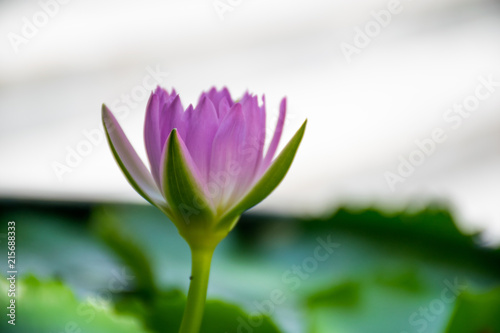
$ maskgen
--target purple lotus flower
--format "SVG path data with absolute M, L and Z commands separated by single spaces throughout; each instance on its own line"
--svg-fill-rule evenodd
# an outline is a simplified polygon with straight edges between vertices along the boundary
M 181 235 L 186 236 L 187 227 L 193 223 L 211 228 L 226 227 L 226 233 L 230 230 L 242 212 L 264 199 L 281 181 L 289 168 L 305 130 L 305 123 L 279 157 L 274 158 L 282 135 L 286 112 L 286 98 L 282 100 L 277 124 L 268 149 L 264 147 L 266 132 L 266 113 L 264 96 L 260 105 L 256 96 L 247 93 L 238 101 L 234 101 L 227 89 L 218 90 L 214 88 L 200 96 L 197 106 L 184 108 L 178 95 L 174 90 L 170 93 L 159 86 L 149 99 L 145 118 L 144 137 L 150 168 L 150 172 L 140 159 L 109 109 L 103 105 L 103 120 L 109 142 L 116 160 L 134 189 L 147 200 L 165 212 L 178 227 Z
M 202 94 L 196 107 L 189 106 L 184 110 L 179 97 L 173 89 L 171 93 L 158 87 L 149 100 L 146 113 L 144 136 L 150 169 L 146 167 L 137 154 L 110 110 L 103 105 L 103 121 L 109 143 L 115 158 L 126 177 L 135 190 L 148 201 L 163 211 L 175 224 L 181 235 L 189 243 L 192 254 L 192 277 L 180 333 L 198 332 L 201 325 L 209 275 L 211 258 L 215 248 L 234 226 L 242 213 L 267 197 L 279 184 L 289 169 L 304 134 L 306 121 L 279 155 L 275 157 L 283 129 L 286 113 L 286 99 L 282 100 L 277 124 L 268 149 L 264 147 L 266 135 L 266 114 L 264 97 L 260 105 L 257 97 L 247 93 L 238 101 L 234 101 L 226 88 L 219 91 L 213 88 L 207 93 Z

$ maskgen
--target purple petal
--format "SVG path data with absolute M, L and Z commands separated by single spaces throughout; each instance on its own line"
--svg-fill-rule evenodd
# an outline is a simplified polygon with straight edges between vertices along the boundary
M 245 139 L 246 131 L 245 117 L 242 111 L 241 104 L 237 103 L 231 108 L 228 114 L 223 120 L 213 141 L 212 154 L 210 166 L 210 183 L 213 193 L 215 186 L 215 195 L 218 199 L 219 206 L 228 204 L 232 195 L 240 184 L 238 182 L 238 178 L 243 171 L 245 162 L 242 158 L 242 147 Z
M 226 98 L 223 98 L 218 105 L 218 112 L 219 122 L 221 122 L 225 117 L 229 111 L 232 105 Z
M 259 121 L 260 121 L 262 128 L 262 132 L 261 136 L 263 137 L 263 145 L 265 144 L 266 130 L 266 104 L 265 95 L 263 95 L 262 98 L 262 106 L 259 108 L 261 109 L 260 113 L 260 117 L 261 117 Z
M 244 114 L 246 120 L 247 126 L 247 138 L 246 143 L 256 150 L 255 156 L 249 162 L 258 158 L 262 158 L 262 154 L 264 145 L 265 137 L 265 107 L 261 108 L 258 104 L 258 100 L 256 96 L 254 96 L 246 103 L 242 104 L 242 110 Z
M 280 111 L 278 120 L 274 134 L 268 150 L 262 164 L 261 172 L 264 172 L 268 168 L 272 161 L 277 150 L 282 133 L 286 116 L 286 98 L 283 98 L 280 105 Z
M 102 114 L 103 121 L 109 142 L 114 156 L 129 182 L 138 193 L 153 204 L 165 208 L 167 207 L 166 201 L 161 194 L 152 176 L 130 143 L 116 119 L 109 109 L 103 105 Z
M 204 181 L 208 181 L 208 176 L 213 140 L 218 127 L 218 121 L 216 111 L 211 101 L 205 97 L 200 102 L 194 110 L 190 112 L 186 111 L 186 120 L 188 123 L 187 133 L 185 143 L 192 157 L 194 162 L 197 166 Z
M 243 171 L 239 180 L 240 184 L 245 187 L 251 183 L 261 164 L 263 157 L 263 150 L 265 138 L 265 109 L 258 106 L 258 97 L 248 95 L 241 101 L 242 109 L 246 122 L 246 136 L 241 150 L 242 152 L 242 157 L 244 161 L 243 166 Z
M 146 114 L 144 134 L 146 149 L 151 168 L 151 172 L 159 188 L 161 189 L 161 183 L 160 162 L 164 139 L 162 140 L 162 128 L 161 126 L 163 118 L 165 118 L 163 110 L 174 99 L 175 95 L 169 93 L 164 89 L 158 86 L 149 99 Z M 172 93 L 176 93 L 174 89 Z
M 182 118 L 185 125 L 186 132 L 187 132 L 189 128 L 189 124 L 190 120 L 193 116 L 194 108 L 192 104 L 190 104 L 186 109 L 184 113 Z M 186 134 L 187 136 L 187 133 Z
M 153 93 L 150 97 L 147 106 L 144 129 L 144 137 L 146 149 L 151 168 L 151 172 L 155 181 L 159 188 L 161 188 L 160 175 L 159 171 L 161 154 L 160 131 L 159 125 L 160 123 L 160 103 L 159 101 L 161 97 L 157 93 Z
M 190 126 L 190 119 L 192 118 L 194 110 L 194 109 L 191 103 L 186 109 L 183 114 L 181 118 L 181 121 L 183 125 L 184 133 L 179 133 L 179 134 L 184 141 L 185 143 Z
M 168 93 L 168 91 L 158 86 L 154 93 L 154 94 L 158 96 L 158 98 L 160 109 L 160 117 L 162 116 L 161 113 L 162 109 L 164 105 L 171 102 L 176 96 L 177 95 L 174 89 L 172 89 L 172 93 Z
M 223 99 L 227 99 L 226 100 L 229 105 L 229 107 L 232 107 L 234 103 L 228 90 L 225 86 L 219 91 L 214 87 L 209 90 L 209 92 L 204 94 L 200 99 L 204 96 L 210 99 L 217 110 L 217 114 L 220 121 L 221 120 L 225 117 L 225 114 L 221 113 L 220 110 L 220 104 Z
M 162 109 L 161 115 L 160 126 L 161 136 L 160 141 L 162 150 L 166 141 L 172 130 L 172 129 L 177 128 L 181 137 L 185 138 L 186 133 L 185 123 L 183 117 L 184 110 L 180 98 L 177 94 L 174 99 L 170 102 L 165 104 Z
M 167 100 L 169 97 L 169 92 L 159 86 L 158 85 L 155 91 L 154 90 L 154 95 L 158 95 L 157 96 L 159 100 L 159 104 L 163 105 Z

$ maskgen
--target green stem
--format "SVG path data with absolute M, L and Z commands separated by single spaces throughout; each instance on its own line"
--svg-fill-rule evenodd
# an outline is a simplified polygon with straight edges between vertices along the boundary
M 192 258 L 192 266 L 191 281 L 188 294 L 186 307 L 184 313 L 179 333 L 198 333 L 201 326 L 206 298 L 210 269 L 211 261 L 214 249 L 210 248 L 207 249 L 191 248 Z

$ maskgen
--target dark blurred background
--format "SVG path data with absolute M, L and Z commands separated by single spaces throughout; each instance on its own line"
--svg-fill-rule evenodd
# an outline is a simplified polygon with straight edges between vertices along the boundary
M 288 96 L 288 110 L 283 145 L 307 117 L 309 121 L 306 136 L 287 178 L 271 196 L 247 214 L 215 253 L 204 332 L 494 332 L 500 332 L 499 252 L 500 236 L 500 3 L 488 0 L 264 1 L 227 0 L 183 1 L 114 1 L 42 0 L 38 1 L 0 1 L 0 247 L 5 248 L 8 221 L 16 220 L 19 302 L 17 328 L 0 321 L 1 332 L 175 332 L 189 280 L 189 251 L 171 223 L 133 191 L 119 170 L 103 137 L 99 106 L 104 102 L 120 116 L 120 122 L 140 155 L 146 157 L 141 131 L 148 94 L 157 85 L 178 90 L 184 104 L 195 103 L 201 91 L 227 85 L 235 99 L 247 90 L 267 97 L 269 131 L 275 126 L 280 98 Z M 0 262 L 1 276 L 7 275 L 6 249 Z M 286 296 L 270 303 L 275 290 L 281 290 Z M 7 294 L 2 292 L 0 302 L 8 302 Z

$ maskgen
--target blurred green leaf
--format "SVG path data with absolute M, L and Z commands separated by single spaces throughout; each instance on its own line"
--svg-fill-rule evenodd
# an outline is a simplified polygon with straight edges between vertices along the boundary
M 335 333 L 368 332 L 415 332 L 415 328 L 412 324 L 416 313 L 417 317 L 421 307 L 428 305 L 429 301 L 442 293 L 440 289 L 428 288 L 425 281 L 426 277 L 414 267 L 406 267 L 402 265 L 396 268 L 382 269 L 371 274 L 357 275 L 307 296 L 309 332 L 329 332 L 329 328 L 335 327 Z M 426 323 L 426 333 L 441 333 L 440 327 L 441 323 L 446 323 L 449 316 L 444 310 L 439 318 L 434 318 L 432 322 Z
M 383 286 L 400 290 L 404 292 L 415 293 L 422 292 L 424 288 L 422 281 L 422 278 L 418 276 L 417 269 L 413 267 L 411 268 L 407 268 L 401 267 L 398 271 L 394 272 L 389 272 L 385 270 L 381 272 L 375 273 L 375 282 Z
M 126 266 L 130 268 L 134 277 L 134 281 L 136 292 L 140 293 L 147 299 L 151 299 L 157 291 L 156 283 L 154 279 L 151 265 L 149 259 L 142 249 L 137 243 L 132 236 L 127 233 L 126 229 L 121 226 L 115 215 L 108 213 L 105 208 L 94 209 L 92 217 L 92 228 L 96 233 L 123 262 Z
M 0 332 L 33 333 L 54 333 L 67 332 L 76 333 L 81 332 L 104 333 L 114 332 L 127 333 L 148 333 L 143 327 L 142 323 L 132 316 L 119 315 L 103 303 L 95 305 L 95 302 L 78 300 L 70 289 L 61 282 L 57 281 L 40 281 L 32 276 L 17 281 L 15 304 L 16 316 L 15 326 L 8 324 L 4 313 L 0 322 Z M 1 292 L 0 297 L 0 303 L 5 310 L 10 300 L 5 292 Z M 6 277 L 0 277 L 0 290 L 8 290 Z
M 486 293 L 478 294 L 474 294 L 467 292 L 462 293 L 458 298 L 456 304 L 453 314 L 447 328 L 446 333 L 496 333 L 500 332 L 500 287 Z
M 186 298 L 182 292 L 175 290 L 159 293 L 154 301 L 149 303 L 143 303 L 132 297 L 127 297 L 115 304 L 118 311 L 134 315 L 143 320 L 151 331 L 160 333 L 165 332 L 165 328 L 168 328 L 168 332 L 177 332 L 180 326 L 185 305 Z M 270 318 L 259 314 L 250 316 L 237 306 L 216 300 L 208 300 L 206 306 L 203 321 L 200 333 L 230 332 L 276 333 L 280 332 Z
M 325 218 L 301 219 L 288 216 L 244 214 L 236 229 L 217 247 L 211 279 L 211 298 L 223 298 L 230 293 L 233 305 L 223 303 L 218 309 L 208 303 L 206 313 L 221 322 L 230 321 L 233 326 L 226 332 L 233 333 L 240 324 L 241 332 L 247 333 L 248 329 L 227 307 L 243 306 L 250 312 L 255 310 L 255 304 L 267 299 L 275 287 L 285 292 L 287 301 L 276 306 L 271 319 L 288 331 L 330 333 L 379 332 L 416 333 L 425 326 L 425 333 L 443 333 L 450 324 L 469 313 L 487 323 L 491 316 L 483 318 L 466 307 L 455 315 L 456 302 L 443 302 L 445 306 L 424 325 L 422 310 L 437 306 L 448 281 L 460 280 L 467 284 L 471 295 L 500 286 L 500 251 L 480 246 L 477 235 L 465 235 L 459 231 L 451 214 L 443 207 L 431 206 L 422 210 L 391 212 L 373 208 L 365 209 L 341 208 Z M 100 205 L 76 206 L 74 215 L 70 205 L 42 204 L 33 205 L 23 204 L 13 205 L 9 202 L 0 209 L 3 220 L 16 220 L 23 224 L 19 231 L 19 255 L 23 262 L 21 275 L 32 271 L 41 276 L 60 276 L 81 293 L 92 293 L 106 287 L 123 262 L 130 267 L 140 279 L 134 279 L 138 286 L 120 294 L 113 294 L 119 312 L 135 316 L 136 323 L 143 321 L 156 333 L 162 325 L 178 325 L 182 314 L 190 262 L 189 249 L 171 222 L 154 207 L 138 205 Z M 326 240 L 330 235 L 332 241 L 341 245 L 326 259 L 311 266 L 319 238 Z M 89 227 L 88 221 L 105 229 L 98 239 Z M 484 313 L 489 314 L 476 300 L 474 304 Z M 498 308 L 498 303 L 488 303 L 491 311 Z M 144 292 L 145 287 L 155 286 L 153 291 Z M 4 271 L 6 261 L 1 260 L 0 269 Z M 78 313 L 67 317 L 79 320 Z M 164 288 L 182 290 L 164 292 Z M 447 331 L 455 333 L 456 325 Z M 154 295 L 148 303 L 146 295 Z
M 351 281 L 347 281 L 345 282 L 334 286 L 325 290 L 320 291 L 308 297 L 307 302 L 308 306 L 312 308 L 317 307 L 346 307 L 351 308 L 359 305 L 360 299 L 360 293 L 361 285 L 359 282 Z

